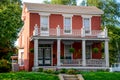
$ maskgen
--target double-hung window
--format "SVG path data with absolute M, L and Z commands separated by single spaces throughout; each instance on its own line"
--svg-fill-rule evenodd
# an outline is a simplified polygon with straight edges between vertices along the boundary
M 85 31 L 86 34 L 90 34 L 91 32 L 90 19 L 91 18 L 83 18 L 84 21 L 83 22 L 84 27 Z
M 64 45 L 64 49 L 65 51 L 64 55 L 65 59 L 72 59 L 72 52 L 71 54 L 69 50 L 71 47 L 71 45 Z
M 72 33 L 72 24 L 71 17 L 64 17 L 64 33 L 69 33 L 67 34 Z
M 83 21 L 83 27 L 85 31 L 86 36 L 87 35 L 90 35 L 91 33 L 91 21 L 92 15 L 82 15 Z
M 41 16 L 41 21 L 40 19 L 41 23 L 41 31 L 48 31 L 48 26 L 49 24 L 48 23 L 49 19 L 48 21 L 48 16 Z

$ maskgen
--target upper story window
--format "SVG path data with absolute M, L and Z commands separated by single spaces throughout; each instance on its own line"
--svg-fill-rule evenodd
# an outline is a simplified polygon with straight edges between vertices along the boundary
M 84 16 L 86 15 L 82 16 L 83 18 L 83 26 L 85 30 L 85 33 L 89 35 L 90 33 L 91 35 L 91 17 L 93 16 Z
M 65 17 L 64 20 L 64 33 L 71 33 L 72 32 L 71 19 L 70 17 Z
M 49 27 L 48 21 L 49 23 L 48 16 L 41 16 L 41 21 L 40 19 L 41 23 L 40 26 L 41 24 L 41 30 L 44 31 L 48 31 L 48 27 L 49 29 L 48 25 Z
M 64 32 L 65 34 L 69 34 L 72 33 L 72 16 L 74 15 L 68 14 L 63 14 L 64 18 Z

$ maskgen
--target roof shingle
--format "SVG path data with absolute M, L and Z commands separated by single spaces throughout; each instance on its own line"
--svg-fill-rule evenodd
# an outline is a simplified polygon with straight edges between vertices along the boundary
M 27 7 L 28 11 L 31 11 L 44 12 L 59 13 L 64 13 L 69 14 L 67 13 L 72 14 L 87 14 L 91 15 L 91 14 L 95 15 L 99 15 L 105 13 L 103 11 L 94 6 L 75 6 L 63 5 L 59 5 L 47 4 L 33 3 L 25 3 L 23 4 Z

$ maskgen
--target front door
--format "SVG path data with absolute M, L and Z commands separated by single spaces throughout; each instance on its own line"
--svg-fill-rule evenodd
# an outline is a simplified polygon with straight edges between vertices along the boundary
M 39 66 L 50 66 L 51 64 L 51 47 L 39 47 L 38 56 L 38 62 Z

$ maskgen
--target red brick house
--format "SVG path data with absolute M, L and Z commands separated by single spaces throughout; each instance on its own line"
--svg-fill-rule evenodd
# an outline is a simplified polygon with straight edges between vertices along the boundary
M 103 13 L 103 11 L 95 7 L 87 6 L 77 6 L 57 5 L 44 4 L 32 3 L 24 3 L 22 13 L 22 19 L 24 23 L 24 24 L 19 34 L 18 43 L 19 41 L 18 63 L 20 67 L 20 69 L 24 69 L 29 71 L 33 69 L 34 70 L 38 69 L 40 67 L 54 67 L 59 69 L 62 68 L 67 68 L 86 69 L 107 69 L 109 66 L 109 58 L 108 43 L 109 39 L 107 35 L 107 30 L 106 28 L 102 30 L 101 27 L 101 16 Z M 102 52 L 102 47 L 101 43 L 104 43 L 105 49 L 104 47 L 104 52 Z M 34 49 L 34 52 L 30 51 Z

